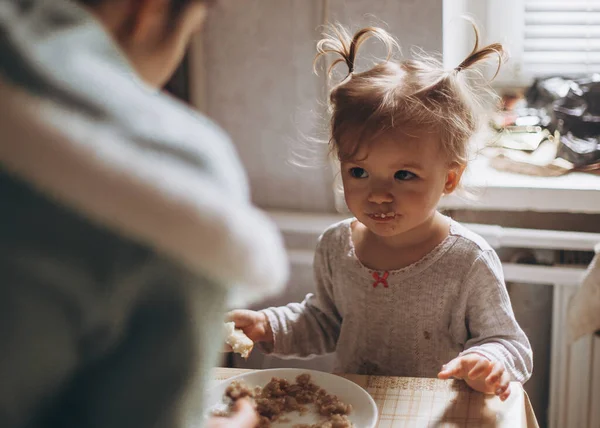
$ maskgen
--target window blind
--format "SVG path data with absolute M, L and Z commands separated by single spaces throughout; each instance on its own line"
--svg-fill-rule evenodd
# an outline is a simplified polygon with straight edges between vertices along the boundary
M 565 0 L 559 1 L 537 0 L 524 0 L 524 31 L 522 65 L 522 73 L 533 76 L 543 76 L 554 75 L 575 76 L 600 72 L 600 0 Z

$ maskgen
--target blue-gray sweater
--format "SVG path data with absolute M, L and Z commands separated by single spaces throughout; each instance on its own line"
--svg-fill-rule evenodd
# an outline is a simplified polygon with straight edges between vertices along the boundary
M 216 125 L 167 96 L 156 92 L 139 80 L 111 38 L 87 11 L 68 0 L 4 0 L 0 2 L 0 427 L 96 427 L 117 428 L 178 427 L 197 420 L 202 404 L 202 393 L 208 371 L 217 361 L 221 340 L 222 315 L 226 305 L 241 305 L 279 290 L 286 280 L 287 266 L 279 234 L 266 217 L 250 203 L 245 175 L 231 143 Z

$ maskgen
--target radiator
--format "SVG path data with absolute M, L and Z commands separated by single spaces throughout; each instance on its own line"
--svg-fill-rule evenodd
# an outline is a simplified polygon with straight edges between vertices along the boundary
M 553 287 L 553 301 L 548 424 L 548 428 L 600 428 L 600 337 L 586 337 L 571 345 L 567 341 L 566 324 L 568 303 L 580 284 L 586 267 L 572 267 L 527 265 L 512 263 L 502 263 L 506 281 L 513 283 L 544 284 Z M 507 248 L 590 251 L 600 242 L 600 234 L 543 230 L 508 228 L 487 225 L 465 224 L 469 228 L 482 236 L 496 249 Z M 329 225 L 343 218 L 339 216 L 273 212 L 272 216 L 284 234 L 289 255 L 293 268 L 310 267 L 312 263 L 314 243 L 319 234 Z

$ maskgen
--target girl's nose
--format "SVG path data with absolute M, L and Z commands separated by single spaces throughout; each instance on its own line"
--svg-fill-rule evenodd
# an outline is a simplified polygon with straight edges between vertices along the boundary
M 372 189 L 369 194 L 368 201 L 372 203 L 380 204 L 389 203 L 393 202 L 393 196 L 389 190 L 385 189 Z

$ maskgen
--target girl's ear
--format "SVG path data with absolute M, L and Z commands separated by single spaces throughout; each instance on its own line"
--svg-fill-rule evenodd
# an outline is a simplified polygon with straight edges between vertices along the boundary
M 444 188 L 444 194 L 449 194 L 453 192 L 458 186 L 466 166 L 467 165 L 463 165 L 456 163 L 451 165 L 448 171 Z

